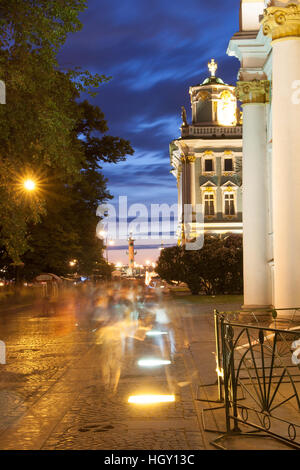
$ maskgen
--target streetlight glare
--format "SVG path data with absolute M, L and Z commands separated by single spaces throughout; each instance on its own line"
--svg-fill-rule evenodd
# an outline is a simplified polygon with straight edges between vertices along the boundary
M 36 188 L 36 183 L 31 179 L 26 179 L 24 182 L 24 188 L 28 191 L 34 191 Z

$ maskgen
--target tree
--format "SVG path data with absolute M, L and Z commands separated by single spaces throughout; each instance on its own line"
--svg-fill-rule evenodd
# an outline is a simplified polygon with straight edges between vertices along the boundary
M 69 263 L 72 259 L 77 259 L 76 270 L 86 276 L 98 275 L 111 276 L 111 270 L 103 259 L 103 242 L 96 237 L 96 228 L 98 220 L 96 213 L 98 205 L 111 197 L 106 187 L 106 181 L 101 172 L 101 162 L 109 162 L 115 164 L 133 152 L 129 142 L 123 139 L 102 134 L 109 130 L 102 111 L 86 102 L 77 104 L 80 118 L 77 124 L 75 132 L 84 155 L 80 177 L 73 182 L 69 181 L 67 185 L 64 176 L 60 179 L 57 174 L 48 173 L 48 180 L 53 182 L 47 186 L 46 209 L 46 214 L 41 217 L 41 222 L 30 227 L 30 248 L 21 259 L 26 263 L 24 271 L 27 278 L 31 279 L 41 272 L 53 272 L 59 275 L 66 276 L 70 270 Z
M 86 156 L 84 147 L 78 137 L 77 128 L 82 111 L 77 102 L 82 91 L 90 93 L 108 78 L 103 76 L 93 75 L 86 71 L 59 69 L 56 57 L 68 34 L 80 30 L 82 26 L 77 15 L 86 8 L 86 0 L 0 0 L 0 79 L 5 81 L 7 93 L 7 105 L 0 106 L 0 242 L 13 261 L 20 262 L 20 256 L 28 249 L 27 225 L 40 221 L 46 210 L 45 191 L 28 198 L 22 189 L 22 181 L 28 175 L 44 183 L 51 174 L 59 175 L 65 182 L 79 180 Z
M 159 259 L 156 267 L 156 271 L 162 279 L 166 280 L 168 283 L 172 284 L 181 282 L 184 277 L 185 269 L 184 258 L 184 252 L 181 247 L 177 246 L 172 247 L 161 250 Z
M 176 247 L 168 248 L 162 251 L 157 266 L 156 271 L 162 278 L 168 282 L 174 280 L 186 283 L 194 296 L 204 291 L 207 295 L 230 293 L 238 293 L 242 292 L 243 279 L 242 236 L 230 234 L 223 238 L 215 236 L 206 236 L 204 245 L 201 250 L 189 251 L 185 250 L 184 247 Z

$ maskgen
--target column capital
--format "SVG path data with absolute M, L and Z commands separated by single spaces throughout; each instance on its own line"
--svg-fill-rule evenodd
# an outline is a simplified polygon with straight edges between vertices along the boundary
M 265 9 L 264 14 L 263 21 L 262 19 L 263 34 L 270 37 L 274 40 L 291 37 L 300 37 L 300 4 L 290 4 L 284 7 L 272 6 Z
M 178 167 L 177 172 L 176 179 L 177 177 L 177 183 L 179 184 L 181 179 L 182 171 L 182 167 L 180 167 L 182 166 Z
M 194 156 L 182 156 L 181 158 L 181 162 L 184 163 L 194 163 L 196 161 L 196 157 Z
M 245 104 L 254 103 L 265 103 L 269 102 L 270 81 L 266 80 L 253 80 L 251 81 L 241 81 L 237 82 L 236 94 L 237 98 Z

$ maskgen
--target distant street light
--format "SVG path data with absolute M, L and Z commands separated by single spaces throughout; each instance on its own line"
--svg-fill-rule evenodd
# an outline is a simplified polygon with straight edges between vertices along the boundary
M 108 255 L 108 247 L 110 246 L 114 246 L 115 242 L 112 240 L 109 241 L 108 238 L 108 233 L 104 231 L 102 231 L 98 233 L 105 244 L 104 248 L 106 251 L 106 259 L 107 263 L 109 262 Z
M 107 263 L 109 262 L 108 251 L 109 246 L 114 246 L 115 242 L 111 240 L 109 242 L 107 237 L 106 236 L 106 259 Z M 107 235 L 108 237 L 108 234 Z

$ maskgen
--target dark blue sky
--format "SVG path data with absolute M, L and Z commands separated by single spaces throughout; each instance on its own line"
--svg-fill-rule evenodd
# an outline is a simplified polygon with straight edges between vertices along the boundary
M 64 66 L 76 66 L 113 77 L 109 83 L 100 87 L 98 96 L 93 100 L 104 112 L 112 135 L 116 135 L 130 140 L 136 152 L 125 163 L 104 166 L 104 172 L 109 181 L 109 189 L 116 199 L 120 195 L 127 195 L 129 203 L 177 203 L 176 179 L 170 174 L 168 145 L 172 139 L 179 137 L 181 121 L 181 106 L 185 105 L 189 117 L 190 111 L 188 88 L 203 81 L 208 74 L 207 63 L 213 56 L 219 64 L 218 75 L 227 83 L 235 83 L 239 64 L 237 60 L 226 56 L 226 50 L 231 37 L 239 28 L 239 0 L 212 0 L 208 1 L 200 0 L 88 0 L 88 8 L 81 16 L 83 31 L 70 36 L 60 56 L 60 63 Z

